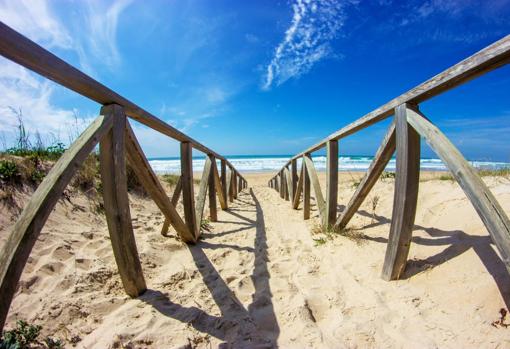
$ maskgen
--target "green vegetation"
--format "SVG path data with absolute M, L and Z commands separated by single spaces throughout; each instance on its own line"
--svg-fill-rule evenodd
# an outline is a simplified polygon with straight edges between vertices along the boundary
M 311 231 L 313 235 L 325 235 L 322 237 L 314 238 L 315 246 L 319 246 L 323 245 L 328 241 L 332 240 L 338 236 L 342 236 L 347 238 L 353 241 L 359 245 L 363 244 L 365 241 L 365 235 L 359 231 L 351 228 L 338 229 L 330 225 L 326 226 L 321 224 L 317 224 L 313 226 Z
M 479 175 L 483 177 L 487 176 L 502 177 L 510 177 L 510 168 L 503 168 L 501 169 L 492 170 L 484 169 L 480 169 L 478 172 Z
M 38 146 L 23 148 L 16 147 L 10 148 L 5 151 L 5 154 L 22 157 L 32 157 L 37 158 L 43 160 L 57 160 L 64 153 L 66 149 L 64 146 L 64 144 L 60 142 L 54 145 L 46 147 Z
M 42 327 L 38 325 L 31 325 L 22 320 L 18 320 L 16 324 L 16 328 L 9 331 L 5 331 L 0 338 L 0 349 L 23 349 L 38 348 L 59 349 L 64 347 L 64 346 L 61 340 L 49 337 L 44 338 L 42 342 L 38 340 Z
M 171 187 L 175 187 L 180 177 L 179 175 L 171 174 L 165 174 L 160 177 L 163 179 L 164 183 L 165 182 L 171 186 Z
M 17 164 L 13 161 L 11 160 L 7 160 L 3 159 L 5 160 L 0 160 L 0 180 L 3 182 L 7 182 L 12 183 L 16 181 L 19 177 L 20 176 Z
M 394 179 L 395 177 L 395 172 L 391 172 L 383 171 L 380 178 L 383 180 L 388 179 Z
M 446 181 L 453 181 L 454 179 L 452 175 L 448 174 L 442 174 L 441 176 L 440 174 L 439 180 Z
M 211 231 L 212 229 L 211 222 L 209 218 L 203 218 L 200 225 L 201 230 Z

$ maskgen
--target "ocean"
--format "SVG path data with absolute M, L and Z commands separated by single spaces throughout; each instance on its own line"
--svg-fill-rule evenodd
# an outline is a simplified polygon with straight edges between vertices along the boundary
M 273 172 L 282 168 L 292 156 L 289 155 L 235 155 L 226 157 L 239 172 Z M 366 171 L 370 165 L 373 158 L 372 156 L 348 156 L 339 156 L 339 171 Z M 155 172 L 160 174 L 169 173 L 180 173 L 180 161 L 178 157 L 168 157 L 166 158 L 153 158 L 148 160 Z M 420 163 L 421 169 L 425 171 L 445 171 L 446 167 L 440 159 L 434 158 L 421 158 Z M 481 169 L 493 169 L 510 168 L 510 163 L 501 162 L 479 161 L 474 160 L 469 162 L 475 167 Z M 312 156 L 317 171 L 325 171 L 326 167 L 326 156 L 322 155 Z M 201 171 L 205 162 L 205 156 L 193 157 L 193 167 L 194 171 Z M 390 172 L 395 170 L 395 158 L 392 158 L 385 169 Z M 299 167 L 301 161 L 298 160 Z

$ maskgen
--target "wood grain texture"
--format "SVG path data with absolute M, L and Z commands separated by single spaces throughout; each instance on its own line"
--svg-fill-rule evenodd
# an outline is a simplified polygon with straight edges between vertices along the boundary
M 48 217 L 56 204 L 61 197 L 64 190 L 79 167 L 94 148 L 101 138 L 111 130 L 113 118 L 109 115 L 99 115 L 64 153 L 54 165 L 34 192 L 9 234 L 0 252 L 0 333 L 3 328 L 11 302 L 24 267 L 32 249 Z
M 394 280 L 400 278 L 405 268 L 410 246 L 416 210 L 419 184 L 420 158 L 420 136 L 411 126 L 407 121 L 407 112 L 408 108 L 407 104 L 402 104 L 396 108 L 395 114 L 396 132 L 396 164 L 395 187 L 392 216 L 390 230 L 382 274 L 383 280 Z
M 165 216 L 166 220 L 173 226 L 177 233 L 184 242 L 191 243 L 195 243 L 196 239 L 192 233 L 179 215 L 174 205 L 170 200 L 167 195 L 157 176 L 152 169 L 139 144 L 129 124 L 130 123 L 126 123 L 126 152 L 127 158 L 136 176 L 144 188 Z
M 199 188 L 199 192 L 197 198 L 196 205 L 196 209 L 197 229 L 195 232 L 195 236 L 198 241 L 201 231 L 201 227 L 207 194 L 208 189 L 212 163 L 210 158 L 206 157 Z
M 320 187 L 320 183 L 318 177 L 314 164 L 310 155 L 303 157 L 304 161 L 306 164 L 306 169 L 312 186 L 314 190 L 315 198 L 316 203 L 319 210 L 320 217 L 322 222 L 324 222 L 326 214 L 326 206 L 324 198 Z
M 229 202 L 233 202 L 234 198 L 233 194 L 232 181 L 232 171 L 229 169 L 227 173 L 227 184 L 228 200 Z
M 430 146 L 447 166 L 456 180 L 464 191 L 482 220 L 498 249 L 502 259 L 510 274 L 510 220 L 490 190 L 485 184 L 476 171 L 466 160 L 459 151 L 446 137 L 440 130 L 416 110 L 409 109 L 407 115 L 409 124 L 422 135 Z
M 310 187 L 310 177 L 309 177 L 306 165 L 305 157 L 309 157 L 311 155 L 307 154 L 306 156 L 303 156 L 302 162 L 302 166 L 303 188 L 303 216 L 304 220 L 308 220 L 310 217 L 311 206 Z
M 222 209 L 228 209 L 228 201 L 229 195 L 228 188 L 227 167 L 227 165 L 226 160 L 221 159 L 223 160 L 220 161 L 221 167 L 221 188 L 223 192 L 223 196 L 225 200 L 223 206 L 222 204 Z M 221 200 L 220 203 L 221 205 Z
M 285 182 L 283 168 L 280 172 L 279 177 L 279 187 L 280 191 L 279 191 L 281 199 L 285 199 L 285 186 L 286 186 Z
M 193 171 L 192 158 L 192 144 L 188 142 L 181 142 L 180 148 L 181 160 L 181 171 L 182 193 L 182 199 L 184 211 L 185 222 L 189 230 L 194 236 L 196 239 L 197 224 L 194 195 Z
M 236 170 L 232 168 L 232 186 L 233 198 L 236 199 L 237 199 L 238 195 L 238 185 L 237 177 L 238 179 L 237 172 L 235 171 Z
M 285 196 L 285 200 L 289 201 L 292 196 L 292 185 L 291 181 L 292 181 L 290 172 L 288 168 L 284 168 L 284 175 L 286 186 Z
M 292 160 L 290 165 L 291 183 L 291 196 L 292 206 L 294 202 L 294 198 L 296 194 L 298 184 L 297 167 L 297 160 L 295 159 L 293 160 Z
M 216 164 L 216 162 L 212 162 L 212 174 L 214 177 L 215 186 L 215 190 L 219 200 L 221 209 L 224 210 L 228 209 L 227 199 L 225 195 L 225 190 L 223 186 L 223 178 L 220 178 Z
M 136 297 L 145 292 L 146 286 L 137 250 L 131 219 L 127 189 L 127 183 L 125 153 L 127 119 L 121 106 L 115 105 L 108 105 L 101 108 L 101 114 L 113 116 L 113 123 L 111 131 L 100 141 L 100 170 L 105 213 L 111 243 L 115 259 L 124 288 L 127 294 L 132 297 Z
M 391 158 L 394 154 L 396 145 L 395 140 L 395 126 L 393 122 L 389 128 L 368 169 L 363 178 L 357 187 L 355 192 L 347 205 L 338 218 L 335 226 L 340 229 L 344 229 L 364 201 L 375 184 Z
M 299 208 L 299 204 L 301 199 L 301 195 L 303 191 L 303 181 L 304 177 L 303 172 L 304 174 L 305 169 L 304 165 L 302 165 L 301 174 L 299 177 L 298 182 L 296 186 L 296 191 L 294 196 L 293 205 L 293 209 L 297 209 Z
M 323 221 L 324 226 L 331 226 L 335 224 L 337 213 L 338 191 L 338 140 L 332 140 L 327 142 L 327 153 L 326 176 L 326 203 L 325 214 Z

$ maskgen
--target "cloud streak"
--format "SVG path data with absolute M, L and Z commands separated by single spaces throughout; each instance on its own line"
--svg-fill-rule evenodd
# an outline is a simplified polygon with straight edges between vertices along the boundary
M 121 59 L 117 47 L 116 36 L 119 16 L 132 0 L 118 0 L 106 5 L 99 2 L 84 3 L 85 10 L 77 13 L 84 14 L 65 25 L 56 8 L 52 7 L 50 2 L 21 0 L 17 1 L 0 1 L 0 20 L 46 48 L 56 50 L 56 53 L 76 53 L 81 69 L 95 77 L 94 67 L 98 62 L 111 70 L 120 64 Z M 0 96 L 0 116 L 5 122 L 0 125 L 0 132 L 8 136 L 12 131 L 16 123 L 16 112 L 21 111 L 27 128 L 32 134 L 39 130 L 43 136 L 55 139 L 62 135 L 67 139 L 58 139 L 67 142 L 70 135 L 83 130 L 92 119 L 76 120 L 77 113 L 75 109 L 58 107 L 52 102 L 56 89 L 54 84 L 22 67 L 3 58 L 0 58 L 0 88 L 3 92 Z
M 331 0 L 297 0 L 292 6 L 293 15 L 290 27 L 286 30 L 284 39 L 276 48 L 272 60 L 267 66 L 262 87 L 263 90 L 268 90 L 274 85 L 278 86 L 292 78 L 297 78 L 310 71 L 314 64 L 332 54 L 330 42 L 337 37 L 345 21 L 345 1 Z

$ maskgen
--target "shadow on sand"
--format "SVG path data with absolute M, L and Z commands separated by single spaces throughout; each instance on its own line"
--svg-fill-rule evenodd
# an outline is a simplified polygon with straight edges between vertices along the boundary
M 440 252 L 425 259 L 413 259 L 408 261 L 402 279 L 407 279 L 417 274 L 440 265 L 462 254 L 472 248 L 494 280 L 507 307 L 510 308 L 510 276 L 505 265 L 492 246 L 494 244 L 490 236 L 485 236 L 469 235 L 460 230 L 456 230 L 448 231 L 430 227 L 425 227 L 418 225 L 414 225 L 413 231 L 420 230 L 424 231 L 429 237 L 413 236 L 412 243 L 427 246 L 445 246 L 445 249 Z M 388 232 L 391 221 L 389 218 L 373 214 L 360 209 L 357 213 L 365 217 L 373 218 L 373 223 L 353 229 L 357 231 L 361 231 L 381 225 L 388 225 Z M 373 237 L 363 234 L 361 239 L 387 244 L 388 239 L 381 237 Z M 344 206 L 339 206 L 339 210 L 342 210 Z
M 201 241 L 194 246 L 188 245 L 189 250 L 206 286 L 221 312 L 221 316 L 213 316 L 196 307 L 184 307 L 171 301 L 165 294 L 155 290 L 148 290 L 139 299 L 151 305 L 162 314 L 188 324 L 197 330 L 224 341 L 222 348 L 238 347 L 253 348 L 275 348 L 279 333 L 279 328 L 274 310 L 269 282 L 270 276 L 267 265 L 267 246 L 265 225 L 262 207 L 251 189 L 248 194 L 246 191 L 240 193 L 236 204 L 246 206 L 254 206 L 256 214 L 255 222 L 242 214 L 245 210 L 233 208 L 225 212 L 243 221 L 241 228 L 216 234 L 203 234 L 202 238 L 232 234 L 251 228 L 256 229 L 254 247 L 243 247 L 225 244 L 217 244 Z M 216 249 L 218 248 L 229 248 L 240 251 L 246 251 L 255 254 L 254 268 L 251 278 L 255 289 L 251 304 L 246 309 L 225 282 L 205 253 L 203 249 Z

